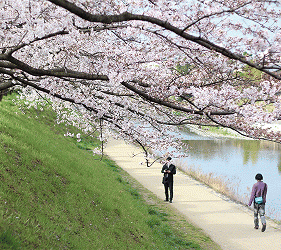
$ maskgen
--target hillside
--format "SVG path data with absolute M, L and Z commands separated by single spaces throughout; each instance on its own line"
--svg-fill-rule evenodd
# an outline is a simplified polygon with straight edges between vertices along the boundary
M 110 160 L 106 158 L 94 157 L 91 151 L 81 149 L 99 143 L 93 138 L 89 138 L 82 134 L 82 142 L 77 144 L 76 139 L 62 136 L 67 131 L 75 134 L 82 132 L 73 127 L 67 127 L 63 124 L 58 125 L 54 123 L 55 117 L 54 112 L 46 108 L 39 110 L 18 108 L 10 96 L 4 98 L 0 103 L 0 233 L 0 249 L 167 249 L 215 249 L 213 242 L 199 230 L 179 218 L 175 219 L 173 211 L 164 211 L 155 198 L 149 205 L 145 200 L 145 192 L 132 179 Z

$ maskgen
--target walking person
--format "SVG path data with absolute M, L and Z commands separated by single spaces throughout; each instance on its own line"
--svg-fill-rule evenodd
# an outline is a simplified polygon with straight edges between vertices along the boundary
M 259 214 L 261 219 L 262 227 L 261 231 L 264 232 L 266 229 L 265 209 L 266 198 L 267 192 L 267 184 L 263 182 L 263 177 L 260 173 L 255 176 L 255 178 L 257 181 L 253 186 L 248 206 L 251 206 L 252 202 L 254 202 L 254 228 L 257 229 L 259 228 L 259 221 L 258 214 Z
M 163 166 L 161 172 L 164 173 L 163 181 L 165 192 L 166 199 L 165 201 L 172 203 L 173 197 L 173 175 L 176 174 L 176 169 L 175 164 L 174 166 L 171 162 L 172 157 L 168 157 L 166 162 Z M 170 197 L 169 195 L 170 192 Z

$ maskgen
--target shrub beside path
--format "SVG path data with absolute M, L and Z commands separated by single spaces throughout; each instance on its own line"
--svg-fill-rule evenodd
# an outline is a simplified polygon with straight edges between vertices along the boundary
M 177 173 L 174 177 L 174 200 L 172 204 L 169 204 L 185 216 L 188 220 L 202 229 L 217 243 L 224 249 L 229 250 L 260 249 L 281 250 L 281 230 L 280 226 L 272 221 L 267 220 L 267 227 L 266 231 L 262 233 L 260 229 L 256 231 L 253 227 L 253 213 L 249 208 L 231 201 L 204 185 L 189 177 L 181 171 L 177 171 Z M 164 191 L 161 171 L 162 165 L 156 162 L 149 169 L 144 165 L 139 165 L 143 160 L 143 154 L 137 154 L 142 151 L 136 147 L 121 140 L 116 140 L 110 139 L 105 150 L 106 154 L 140 183 L 146 188 L 155 194 L 164 201 Z

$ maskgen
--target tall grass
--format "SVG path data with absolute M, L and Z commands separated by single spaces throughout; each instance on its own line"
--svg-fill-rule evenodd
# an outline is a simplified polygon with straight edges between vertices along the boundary
M 63 136 L 67 129 L 72 133 L 81 133 L 76 128 L 54 123 L 56 115 L 53 111 L 45 108 L 41 111 L 21 109 L 11 101 L 11 97 L 6 97 L 0 103 L 0 249 L 167 249 L 219 249 L 212 241 L 198 229 L 189 224 L 185 221 L 176 219 L 174 211 L 164 212 L 164 208 L 154 197 L 152 206 L 145 202 L 144 196 L 150 196 L 142 189 L 113 162 L 107 158 L 98 161 L 89 150 L 81 150 L 75 139 Z M 98 141 L 82 134 L 82 148 L 87 148 L 90 144 L 98 145 Z
M 244 204 L 248 204 L 247 203 L 249 199 L 249 195 L 248 194 L 242 195 L 240 194 L 239 189 L 239 182 L 233 180 L 228 178 L 225 176 L 217 175 L 211 172 L 209 173 L 205 173 L 199 168 L 197 168 L 193 166 L 188 166 L 181 164 L 183 163 L 178 163 L 178 167 L 184 172 L 193 178 L 205 184 L 213 189 L 218 192 L 228 197 L 234 201 Z

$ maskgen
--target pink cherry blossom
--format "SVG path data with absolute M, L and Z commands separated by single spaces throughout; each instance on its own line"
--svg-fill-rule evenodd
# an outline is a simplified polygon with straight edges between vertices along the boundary
M 180 1 L 156 0 L 97 1 L 81 0 L 77 1 L 41 0 L 34 1 L 20 0 L 2 0 L 0 4 L 0 90 L 19 88 L 26 101 L 26 106 L 43 104 L 47 98 L 58 114 L 57 122 L 66 122 L 82 129 L 89 134 L 96 128 L 102 129 L 102 142 L 106 133 L 136 142 L 146 150 L 147 156 L 154 151 L 165 151 L 172 147 L 178 152 L 182 146 L 178 128 L 187 124 L 216 125 L 228 127 L 246 136 L 280 142 L 280 134 L 264 129 L 263 124 L 277 121 L 280 117 L 281 108 L 280 101 L 281 57 L 280 2 L 267 0 L 263 1 L 230 0 L 226 1 Z

